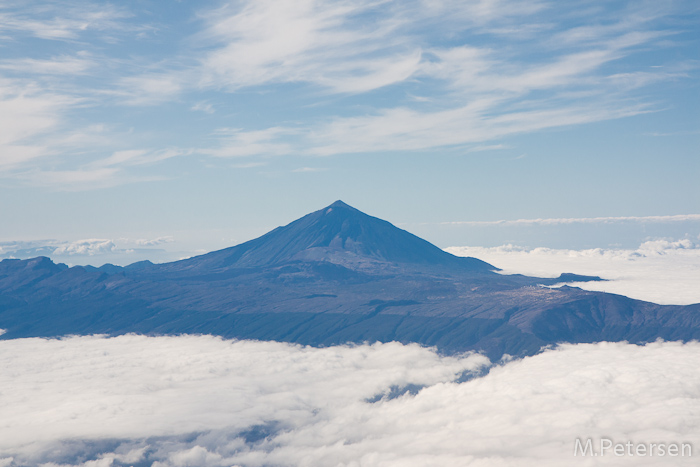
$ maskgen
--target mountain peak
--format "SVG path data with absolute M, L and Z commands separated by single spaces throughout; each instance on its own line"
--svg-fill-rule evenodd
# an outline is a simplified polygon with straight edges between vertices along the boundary
M 285 226 L 277 228 L 258 238 L 236 246 L 179 262 L 172 265 L 200 268 L 262 267 L 282 264 L 292 261 L 323 261 L 347 265 L 371 262 L 407 264 L 426 266 L 452 266 L 477 271 L 496 270 L 493 266 L 476 259 L 455 257 L 426 241 L 383 220 L 366 214 L 348 205 L 340 199 L 328 206 L 309 214 Z
M 357 210 L 351 206 L 350 206 L 341 200 L 338 200 L 327 207 L 329 208 L 347 208 L 355 210 Z

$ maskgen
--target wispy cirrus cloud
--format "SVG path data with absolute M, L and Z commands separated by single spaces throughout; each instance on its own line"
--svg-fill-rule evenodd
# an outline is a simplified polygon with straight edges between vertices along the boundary
M 92 31 L 106 33 L 134 28 L 125 24 L 122 20 L 131 16 L 129 12 L 108 3 L 101 3 L 83 2 L 66 0 L 54 2 L 31 1 L 24 2 L 8 1 L 0 5 L 0 33 L 26 34 L 43 39 L 68 41 L 77 39 L 87 31 Z
M 273 127 L 262 130 L 250 131 L 233 128 L 221 128 L 216 130 L 213 136 L 219 139 L 220 145 L 217 147 L 201 149 L 197 152 L 216 157 L 242 157 L 260 155 L 274 156 L 279 155 L 285 155 L 293 153 L 296 149 L 293 145 L 287 142 L 279 141 L 284 136 L 297 134 L 298 130 L 290 128 Z
M 280 0 L 244 1 L 231 4 L 208 4 L 189 11 L 188 33 L 161 44 L 163 50 L 140 53 L 136 45 L 126 54 L 117 45 L 144 31 L 160 32 L 151 16 L 108 4 L 64 2 L 21 8 L 19 2 L 0 7 L 7 30 L 61 44 L 51 54 L 18 56 L 0 60 L 0 72 L 12 77 L 23 100 L 22 110 L 5 109 L 12 141 L 3 143 L 4 164 L 23 169 L 23 175 L 12 179 L 46 186 L 85 181 L 84 187 L 113 186 L 131 181 L 169 178 L 172 174 L 143 174 L 143 165 L 131 164 L 129 171 L 99 161 L 121 151 L 138 151 L 145 147 L 153 152 L 176 146 L 166 140 L 154 121 L 211 117 L 206 125 L 182 125 L 191 129 L 188 146 L 198 150 L 174 149 L 182 153 L 216 157 L 245 157 L 425 151 L 455 147 L 467 152 L 486 146 L 498 147 L 509 136 L 623 118 L 661 110 L 660 102 L 637 93 L 665 81 L 688 79 L 695 69 L 693 63 L 667 61 L 662 69 L 651 69 L 632 60 L 641 52 L 669 46 L 668 40 L 678 33 L 666 20 L 676 18 L 683 7 L 672 4 L 628 3 L 605 5 L 592 1 L 589 9 L 542 1 L 482 0 L 472 2 L 378 1 L 374 0 L 285 2 Z M 79 107 L 104 110 L 104 122 L 91 122 L 116 136 L 101 144 L 75 141 L 68 151 L 65 134 L 82 134 Z M 154 114 L 168 112 L 131 129 L 128 114 L 146 109 Z M 278 114 L 279 95 L 292 98 Z M 74 152 L 92 155 L 93 161 L 68 156 Z M 85 41 L 98 38 L 102 49 L 90 48 Z M 108 126 L 112 109 L 123 120 Z M 33 161 L 51 155 L 51 162 L 38 167 Z M 0 107 L 12 106 L 12 97 L 3 97 Z M 287 105 L 306 109 L 300 118 Z M 253 119 L 259 102 L 267 110 Z M 246 104 L 239 108 L 237 96 L 245 96 Z
M 0 6 L 0 32 L 12 31 L 12 40 L 22 43 L 24 35 L 33 36 L 43 41 L 59 43 L 54 50 L 66 50 L 62 53 L 36 58 L 30 56 L 0 59 L 0 146 L 0 177 L 15 183 L 24 183 L 58 189 L 94 189 L 152 177 L 133 176 L 114 163 L 91 163 L 89 159 L 98 160 L 113 151 L 115 146 L 129 146 L 123 136 L 128 132 L 100 122 L 76 122 L 76 117 L 87 109 L 93 109 L 105 103 L 99 96 L 100 91 L 91 80 L 91 75 L 98 67 L 103 71 L 115 68 L 114 60 L 102 54 L 98 56 L 84 49 L 92 47 L 81 40 L 97 40 L 102 44 L 115 40 L 113 33 L 135 32 L 140 26 L 124 22 L 133 15 L 127 11 L 109 4 L 102 4 L 65 1 L 61 2 L 7 2 Z M 29 50 L 42 51 L 41 46 Z
M 430 149 L 487 142 L 522 133 L 628 117 L 656 110 L 651 104 L 626 99 L 626 92 L 660 81 L 680 78 L 684 73 L 639 71 L 628 73 L 609 73 L 605 67 L 632 55 L 641 47 L 651 47 L 671 33 L 653 22 L 673 12 L 673 8 L 644 8 L 635 16 L 624 9 L 606 11 L 601 25 L 593 29 L 566 18 L 567 11 L 535 1 L 526 8 L 514 8 L 510 2 L 478 2 L 461 8 L 439 4 L 432 8 L 409 4 L 394 8 L 372 3 L 357 3 L 355 10 L 329 6 L 322 3 L 309 4 L 303 13 L 270 8 L 274 1 L 241 6 L 236 12 L 217 11 L 217 18 L 209 27 L 209 33 L 228 44 L 210 53 L 231 68 L 220 73 L 235 81 L 235 69 L 253 75 L 241 78 L 234 88 L 281 82 L 314 83 L 334 92 L 356 92 L 341 86 L 323 84 L 327 73 L 336 61 L 342 61 L 343 76 L 361 83 L 363 78 L 350 72 L 355 62 L 362 63 L 364 53 L 393 55 L 397 45 L 420 54 L 410 73 L 392 84 L 424 87 L 431 96 L 429 106 L 419 103 L 380 107 L 355 116 L 335 116 L 305 125 L 239 131 L 238 141 L 227 140 L 225 147 L 231 155 L 253 154 L 256 148 L 245 144 L 248 132 L 263 156 L 267 151 L 319 155 Z M 519 35 L 495 35 L 489 28 L 519 22 L 538 22 L 532 15 L 546 9 L 551 16 L 547 34 L 534 34 L 523 41 Z M 251 15 L 256 23 L 272 28 L 281 21 L 294 27 L 299 44 L 284 41 L 284 31 L 256 39 L 257 31 L 247 30 L 240 24 Z M 466 35 L 465 44 L 443 46 L 439 37 L 427 35 L 419 23 L 424 20 L 439 22 L 454 34 Z M 373 23 L 356 30 L 355 15 L 367 8 L 374 9 Z M 472 34 L 499 37 L 486 45 L 469 43 Z M 545 56 L 533 56 L 532 47 L 548 50 Z M 215 70 L 217 66 L 205 61 L 204 70 Z M 474 18 L 459 25 L 453 18 Z M 242 64 L 238 55 L 256 62 Z M 560 41 L 550 41 L 551 34 L 562 36 Z M 391 29 L 382 29 L 380 24 L 393 24 Z M 325 21 L 338 27 L 329 31 Z M 205 151 L 226 153 L 211 147 Z M 367 32 L 375 26 L 380 33 Z M 256 52 L 269 49 L 271 55 Z
M 0 170 L 22 165 L 49 152 L 50 148 L 40 140 L 40 137 L 55 130 L 60 127 L 61 117 L 70 108 L 80 102 L 78 98 L 66 95 L 51 92 L 30 84 L 24 84 L 15 80 L 0 79 L 0 125 L 3 129 L 0 133 Z
M 11 172 L 14 178 L 38 186 L 42 186 L 61 191 L 81 191 L 116 186 L 130 183 L 162 180 L 166 177 L 159 175 L 143 175 L 138 173 L 135 168 L 153 165 L 169 159 L 186 155 L 192 152 L 184 149 L 149 150 L 145 149 L 119 150 L 105 157 L 91 155 L 89 162 L 69 168 L 55 167 L 51 169 L 42 168 L 41 165 L 28 166 L 25 164 L 21 169 Z M 47 153 L 55 156 L 55 153 Z
M 17 73 L 57 75 L 74 75 L 84 73 L 96 65 L 92 60 L 77 56 L 61 56 L 48 59 L 34 59 L 30 58 L 14 59 L 9 59 L 0 61 L 0 69 Z
M 573 104 L 564 106 L 514 111 L 494 114 L 494 109 L 505 102 L 495 97 L 478 99 L 462 107 L 430 112 L 417 110 L 405 107 L 382 110 L 372 115 L 336 118 L 312 127 L 278 127 L 262 130 L 249 131 L 239 130 L 233 138 L 222 139 L 221 147 L 200 149 L 199 152 L 225 157 L 238 156 L 289 154 L 303 154 L 321 156 L 358 153 L 377 153 L 402 150 L 415 151 L 459 146 L 468 152 L 478 151 L 484 147 L 483 143 L 518 134 L 580 124 L 615 119 L 650 112 L 648 105 L 619 103 L 602 108 L 597 105 Z
M 223 7 L 203 15 L 207 25 L 200 39 L 216 44 L 203 60 L 201 85 L 225 87 L 231 90 L 274 83 L 314 83 L 335 92 L 348 93 L 365 92 L 403 81 L 411 76 L 418 68 L 421 58 L 420 48 L 403 40 L 396 32 L 406 22 L 401 17 L 381 12 L 387 7 L 382 2 L 363 0 L 352 2 L 303 1 L 292 4 L 275 0 L 266 0 Z

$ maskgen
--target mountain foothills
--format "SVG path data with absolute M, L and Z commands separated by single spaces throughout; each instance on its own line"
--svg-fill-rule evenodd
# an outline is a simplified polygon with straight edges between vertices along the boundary
M 0 339 L 75 334 L 122 334 L 130 332 L 152 334 L 208 333 L 229 338 L 276 340 L 319 346 L 351 342 L 396 341 L 436 346 L 444 353 L 480 350 L 495 360 L 505 354 L 519 356 L 535 354 L 545 345 L 566 342 L 679 340 L 700 339 L 700 304 L 685 306 L 664 306 L 615 295 L 569 287 L 547 288 L 555 283 L 601 279 L 565 274 L 555 280 L 497 273 L 498 268 L 474 258 L 458 258 L 407 232 L 338 201 L 244 244 L 164 265 L 143 262 L 124 267 L 106 265 L 99 268 L 54 264 L 48 257 L 0 261 L 0 328 L 7 330 Z

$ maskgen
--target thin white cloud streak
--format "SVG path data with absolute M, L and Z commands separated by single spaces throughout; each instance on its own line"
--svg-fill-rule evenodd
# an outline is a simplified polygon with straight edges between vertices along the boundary
M 59 340 L 27 339 L 0 341 L 0 360 L 9 377 L 0 381 L 3 397 L 0 401 L 0 459 L 12 457 L 17 465 L 35 465 L 47 462 L 75 465 L 148 462 L 158 466 L 330 466 L 555 466 L 594 460 L 573 458 L 574 440 L 606 437 L 616 442 L 691 443 L 695 452 L 700 443 L 700 344 L 657 343 L 640 346 L 618 343 L 568 345 L 528 358 L 493 367 L 488 375 L 461 384 L 448 381 L 464 368 L 473 369 L 484 363 L 481 357 L 447 358 L 418 347 L 395 344 L 314 349 L 269 342 L 229 342 L 207 336 L 154 337 L 124 336 L 116 338 L 76 337 Z M 596 461 L 615 466 L 695 465 L 695 458 L 641 457 L 623 458 L 610 455 Z M 408 382 L 427 386 L 416 395 L 370 403 L 366 399 Z M 96 441 L 112 439 L 106 447 Z M 251 440 L 256 426 L 260 435 Z
M 119 151 L 114 152 L 111 156 L 93 161 L 90 166 L 95 168 L 106 167 L 121 167 L 152 164 L 172 158 L 188 155 L 192 151 L 181 149 L 172 148 L 168 149 L 157 150 L 135 149 Z
M 277 127 L 274 127 L 263 130 L 257 131 L 245 131 L 241 129 L 220 128 L 214 134 L 220 138 L 220 146 L 215 148 L 200 149 L 198 152 L 215 157 L 244 157 L 258 155 L 262 154 L 270 156 L 290 154 L 294 152 L 294 148 L 289 144 L 285 142 L 274 142 L 273 140 L 286 135 L 294 134 L 298 131 L 290 129 Z
M 115 89 L 106 91 L 102 91 L 102 94 L 118 98 L 119 105 L 140 106 L 152 106 L 174 101 L 180 96 L 186 83 L 184 81 L 185 77 L 178 74 L 168 73 L 150 73 L 142 75 L 124 77 L 119 79 Z
M 122 20 L 131 15 L 110 4 L 97 4 L 89 2 L 62 1 L 56 2 L 11 2 L 4 2 L 0 9 L 0 33 L 5 32 L 16 34 L 24 33 L 42 39 L 68 41 L 75 40 L 87 32 L 100 31 L 98 32 L 129 30 L 134 28 L 125 24 Z
M 536 90 L 544 90 L 567 86 L 587 84 L 584 80 L 591 80 L 590 74 L 598 69 L 603 65 L 626 55 L 624 49 L 649 42 L 658 37 L 657 33 L 631 33 L 611 41 L 600 48 L 561 55 L 549 63 L 526 64 L 515 62 L 505 62 L 492 50 L 467 46 L 455 47 L 443 50 L 437 49 L 432 52 L 437 61 L 424 63 L 421 71 L 428 76 L 444 79 L 452 87 L 471 94 L 487 92 L 509 92 L 521 95 Z
M 307 150 L 311 154 L 323 156 L 361 152 L 408 150 L 424 150 L 442 147 L 458 146 L 485 142 L 510 135 L 637 115 L 648 111 L 644 106 L 622 107 L 605 109 L 583 106 L 506 113 L 494 116 L 489 115 L 499 102 L 483 99 L 461 108 L 429 113 L 406 109 L 392 109 L 376 116 L 337 119 L 316 131 L 312 130 L 310 136 L 311 148 Z
M 203 102 L 198 102 L 190 108 L 190 110 L 195 111 L 200 111 L 204 112 L 208 114 L 212 114 L 215 113 L 215 109 L 211 103 Z
M 58 128 L 61 117 L 67 109 L 79 102 L 77 99 L 64 95 L 47 92 L 33 85 L 23 85 L 19 82 L 0 78 L 0 126 L 2 130 L 0 134 L 0 170 L 5 170 L 16 166 L 20 166 L 47 153 L 49 148 L 34 139 Z
M 478 0 L 467 2 L 456 0 L 423 0 L 416 3 L 414 14 L 423 14 L 426 20 L 437 18 L 445 18 L 456 23 L 458 27 L 466 29 L 492 27 L 494 23 L 502 23 L 512 25 L 516 25 L 525 18 L 541 12 L 549 7 L 546 2 L 535 0 L 524 2 L 520 2 L 505 0 Z
M 88 169 L 81 168 L 73 170 L 34 170 L 25 172 L 16 176 L 17 179 L 28 181 L 33 185 L 46 187 L 56 189 L 60 191 L 79 191 L 87 189 L 103 188 L 113 186 L 120 184 L 116 179 L 120 172 L 117 168 L 104 168 Z
M 620 102 L 616 108 L 576 105 L 569 107 L 511 112 L 492 116 L 491 112 L 503 101 L 484 97 L 464 107 L 434 112 L 424 112 L 404 107 L 385 110 L 375 115 L 356 117 L 337 118 L 312 128 L 274 128 L 252 131 L 240 131 L 235 138 L 222 139 L 221 147 L 201 149 L 197 152 L 223 157 L 236 156 L 301 154 L 320 156 L 330 156 L 340 154 L 367 153 L 406 150 L 415 151 L 464 145 L 467 152 L 471 150 L 468 145 L 486 142 L 502 137 L 529 132 L 638 115 L 650 111 L 645 105 L 627 106 Z
M 327 168 L 313 167 L 300 167 L 302 168 L 297 168 L 292 170 L 293 173 L 313 173 L 322 172 L 328 170 Z
M 61 169 L 46 170 L 39 167 L 32 169 L 26 169 L 12 174 L 15 178 L 37 186 L 43 186 L 58 191 L 83 191 L 116 186 L 131 183 L 164 180 L 163 176 L 145 176 L 132 173 L 134 167 L 152 165 L 165 160 L 190 154 L 191 150 L 170 148 L 172 149 L 154 150 L 136 149 L 117 151 L 111 155 L 103 158 L 93 158 L 93 161 L 72 169 L 65 170 Z
M 62 56 L 46 60 L 41 60 L 28 58 L 5 60 L 0 61 L 0 70 L 5 70 L 17 73 L 60 75 L 68 74 L 69 75 L 74 75 L 83 73 L 96 65 L 92 60 L 82 58 L 67 56 Z
M 502 269 L 504 274 L 522 274 L 540 277 L 557 277 L 562 273 L 572 273 L 599 276 L 607 281 L 576 283 L 572 285 L 588 290 L 620 294 L 633 298 L 663 304 L 676 304 L 680 305 L 700 303 L 700 247 L 689 239 L 679 241 L 659 240 L 646 242 L 634 250 L 596 248 L 581 250 L 541 248 L 528 249 L 510 245 L 495 247 L 450 247 L 445 250 L 455 255 L 476 257 Z
M 138 239 L 134 242 L 139 246 L 155 246 L 169 243 L 173 243 L 175 240 L 173 236 L 161 236 L 163 237 L 158 237 L 154 239 Z
M 439 225 L 456 225 L 479 226 L 515 226 L 538 225 L 590 224 L 630 222 L 641 223 L 654 223 L 677 222 L 700 221 L 700 214 L 688 214 L 684 215 L 648 216 L 628 216 L 606 217 L 580 218 L 548 218 L 528 219 L 485 221 L 459 221 L 443 222 Z
M 330 2 L 304 0 L 293 4 L 283 1 L 266 0 L 239 3 L 233 12 L 227 6 L 204 15 L 208 25 L 201 37 L 219 44 L 218 48 L 208 53 L 202 63 L 202 86 L 222 86 L 234 90 L 244 87 L 283 82 L 311 82 L 336 92 L 349 93 L 365 92 L 403 81 L 412 75 L 418 67 L 421 57 L 420 49 L 396 36 L 397 29 L 404 24 L 397 16 L 377 14 L 383 5 L 376 1 Z

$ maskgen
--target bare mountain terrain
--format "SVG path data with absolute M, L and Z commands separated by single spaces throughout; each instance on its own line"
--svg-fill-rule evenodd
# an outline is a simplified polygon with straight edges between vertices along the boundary
M 520 356 L 534 354 L 546 345 L 567 342 L 680 340 L 700 339 L 700 304 L 685 306 L 664 306 L 615 295 L 569 287 L 547 288 L 555 283 L 601 279 L 565 274 L 555 280 L 497 273 L 498 268 L 477 259 L 456 257 L 407 232 L 338 201 L 329 206 L 243 244 L 180 261 L 165 264 L 137 263 L 124 267 L 106 265 L 100 268 L 54 264 L 48 257 L 0 261 L 0 328 L 7 330 L 0 339 L 75 334 L 122 334 L 131 332 L 153 334 L 207 333 L 230 338 L 277 340 L 319 346 L 350 342 L 399 341 L 435 346 L 445 353 L 479 350 L 496 359 L 505 354 Z

